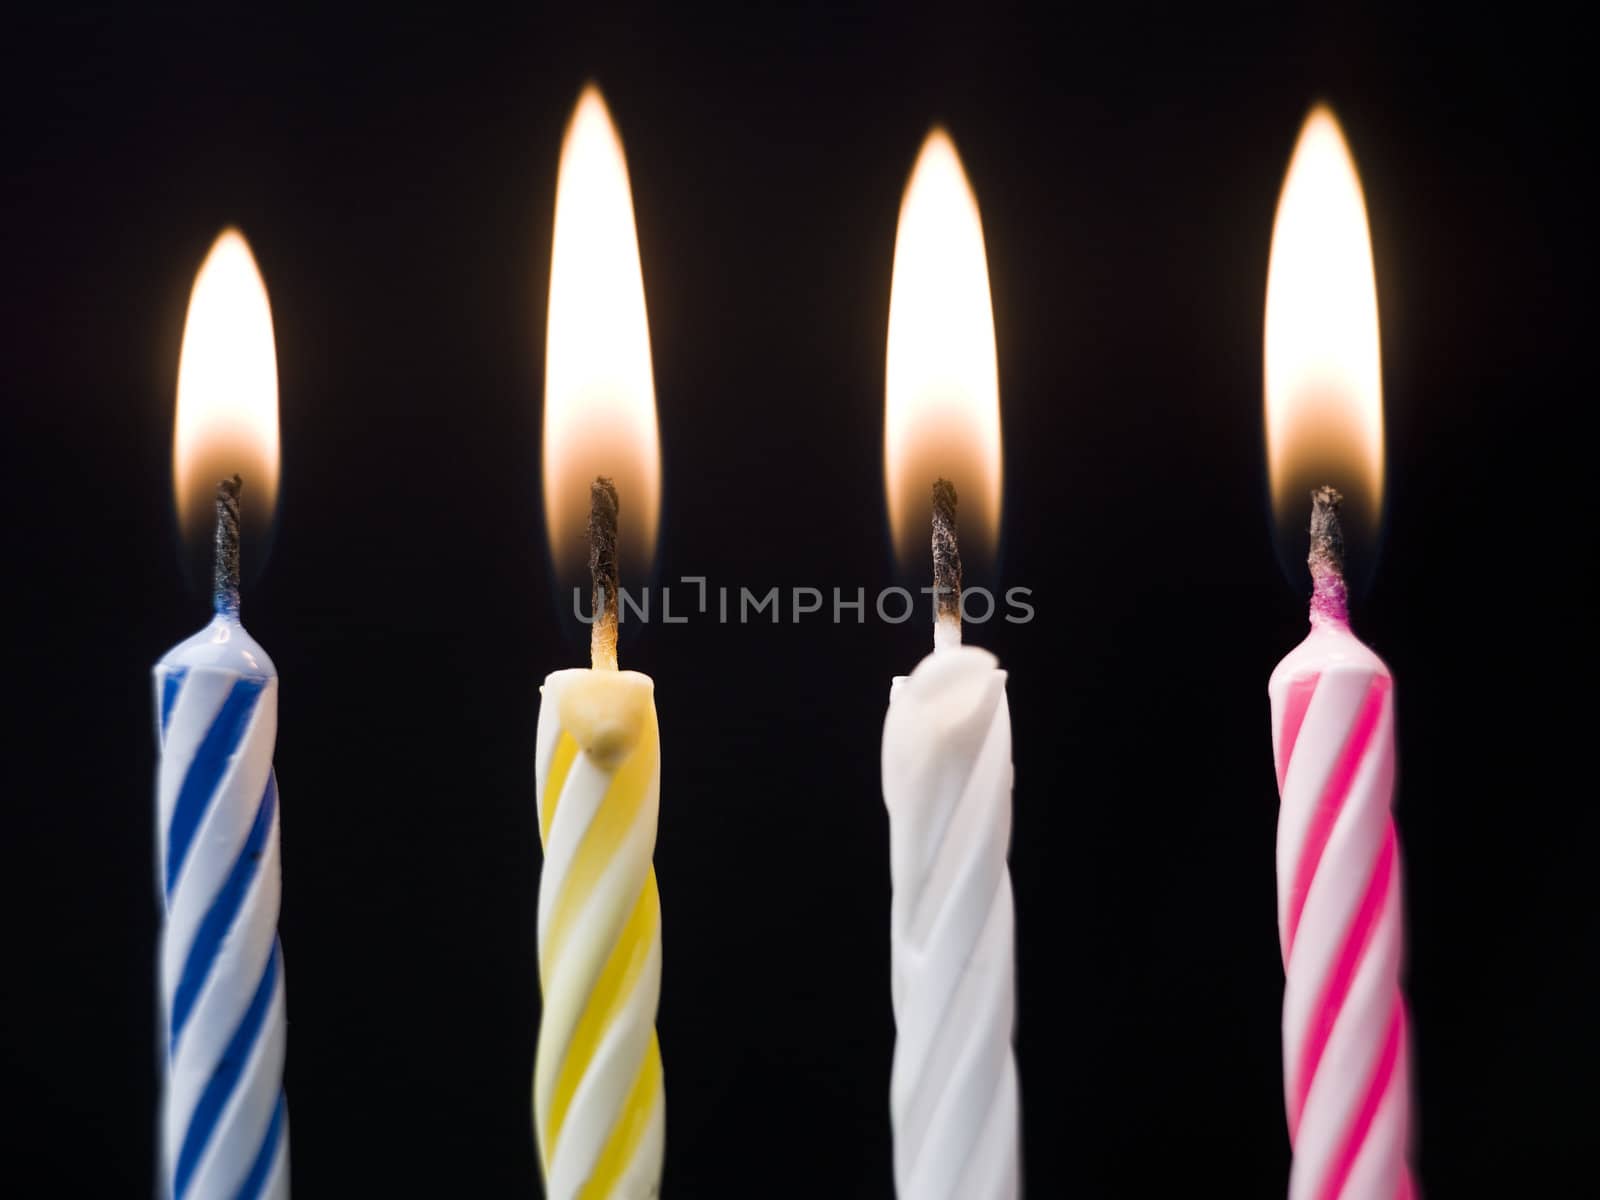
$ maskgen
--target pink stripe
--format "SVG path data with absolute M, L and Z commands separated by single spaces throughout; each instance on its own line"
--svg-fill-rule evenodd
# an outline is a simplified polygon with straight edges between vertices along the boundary
M 1346 934 L 1339 956 L 1332 968 L 1301 1045 L 1297 1075 L 1295 1079 L 1294 1110 L 1290 1115 L 1291 1131 L 1296 1127 L 1314 1076 L 1319 1066 L 1334 1024 L 1346 1001 L 1357 967 L 1369 944 L 1390 891 L 1396 848 L 1394 828 L 1391 823 L 1380 848 L 1366 892 Z
M 1321 1195 L 1321 1200 L 1336 1200 L 1340 1197 L 1358 1154 L 1369 1132 L 1379 1106 L 1393 1079 L 1398 1058 L 1401 1038 L 1402 1007 L 1396 994 L 1396 1008 L 1370 1085 L 1361 1107 L 1356 1113 L 1339 1156 L 1329 1174 Z
M 1341 753 L 1330 774 L 1312 817 L 1289 897 L 1288 941 L 1291 947 L 1301 918 L 1308 891 L 1333 828 L 1376 727 L 1390 683 L 1388 675 L 1374 675 Z
M 1320 677 L 1320 673 L 1296 679 L 1291 683 L 1285 702 L 1285 710 L 1281 737 L 1277 758 L 1277 781 L 1281 796 L 1293 749 L 1298 737 L 1308 707 Z

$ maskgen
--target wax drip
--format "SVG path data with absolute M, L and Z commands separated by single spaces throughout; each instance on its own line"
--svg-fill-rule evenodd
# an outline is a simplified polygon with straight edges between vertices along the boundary
M 214 549 L 213 604 L 215 614 L 237 620 L 240 608 L 240 535 L 242 478 L 236 474 L 230 478 L 219 481 L 216 490 L 216 519 Z
M 932 490 L 932 551 L 934 571 L 935 620 L 935 645 L 960 644 L 962 568 L 957 535 L 957 492 L 953 483 L 941 477 L 934 482 Z
M 1343 623 L 1348 621 L 1348 597 L 1345 576 L 1345 545 L 1339 510 L 1343 500 L 1342 494 L 1332 487 L 1325 486 L 1313 490 L 1308 563 L 1313 582 L 1311 606 L 1312 620 L 1329 619 Z
M 618 527 L 619 505 L 618 493 L 612 478 L 600 476 L 591 485 L 591 506 L 587 530 L 590 550 L 589 565 L 592 583 L 591 665 L 597 669 L 617 669 L 618 603 L 619 576 L 618 555 Z

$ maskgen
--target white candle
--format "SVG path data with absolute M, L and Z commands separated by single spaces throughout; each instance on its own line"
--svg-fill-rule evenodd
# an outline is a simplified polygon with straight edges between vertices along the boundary
M 882 746 L 882 786 L 890 824 L 892 1001 L 897 1033 L 890 1083 L 896 1191 L 902 1200 L 999 1200 L 1019 1195 L 1021 1185 L 1018 1080 L 1012 1042 L 1015 1012 L 1013 898 L 1006 858 L 1011 830 L 1011 736 L 1004 673 L 989 652 L 961 644 L 961 567 L 955 532 L 955 489 L 945 477 L 964 482 L 974 544 L 992 541 L 998 526 L 1001 469 L 997 366 L 986 258 L 977 203 L 950 138 L 937 129 L 925 141 L 902 201 L 895 248 L 886 371 L 885 458 L 888 504 L 902 561 L 927 534 L 929 483 L 933 487 L 934 651 L 892 687 Z
M 952 602 L 936 622 L 936 648 L 907 676 L 894 680 L 882 745 L 882 786 L 890 821 L 891 882 L 891 989 L 897 1033 L 891 1084 L 896 1189 L 902 1200 L 1015 1197 L 1019 1192 L 1018 1086 L 1012 1040 L 1015 1008 L 1013 897 L 1006 859 L 1011 829 L 1011 734 L 1004 673 L 989 652 L 960 644 L 959 600 Z

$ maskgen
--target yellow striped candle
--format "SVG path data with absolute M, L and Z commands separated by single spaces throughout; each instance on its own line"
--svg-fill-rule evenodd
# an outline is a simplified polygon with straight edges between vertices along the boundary
M 656 1194 L 664 1153 L 665 1113 L 661 1057 L 654 1027 L 662 962 L 660 901 L 651 860 L 656 836 L 660 781 L 659 735 L 650 677 L 613 668 L 556 671 L 544 681 L 537 734 L 537 786 L 540 834 L 546 857 L 539 890 L 539 965 L 544 1007 L 536 1054 L 534 1096 L 538 1142 L 550 1197 L 641 1197 Z
M 584 489 L 588 495 L 588 565 L 592 586 L 591 669 L 560 670 L 545 678 L 535 748 L 538 813 L 544 863 L 539 885 L 538 946 L 543 1009 L 534 1066 L 534 1124 L 547 1193 L 553 1200 L 638 1200 L 659 1194 L 665 1139 L 665 1103 L 661 1054 L 654 1026 L 660 989 L 662 954 L 660 902 L 652 863 L 659 807 L 660 753 L 652 679 L 617 667 L 620 562 L 643 566 L 653 546 L 660 498 L 660 465 L 644 293 L 627 169 L 619 137 L 598 91 L 590 85 L 580 96 L 563 143 L 557 186 L 546 344 L 543 458 L 546 520 L 558 578 L 571 583 L 581 568 L 568 555 L 582 545 Z M 629 503 L 626 526 L 619 521 L 619 495 Z

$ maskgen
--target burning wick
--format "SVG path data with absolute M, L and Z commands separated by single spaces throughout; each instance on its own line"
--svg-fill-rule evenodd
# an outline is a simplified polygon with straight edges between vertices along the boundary
M 957 493 L 954 483 L 941 477 L 934 482 L 932 490 L 932 553 L 934 569 L 935 619 L 935 647 L 959 646 L 961 642 L 961 603 L 962 571 L 957 532 Z
M 216 521 L 214 548 L 213 605 L 215 614 L 237 620 L 240 609 L 240 534 L 242 477 L 237 474 L 218 482 L 215 495 Z
M 591 485 L 591 505 L 587 529 L 590 551 L 589 562 L 592 584 L 591 666 L 595 669 L 617 670 L 618 604 L 619 575 L 618 558 L 618 525 L 619 503 L 618 493 L 612 478 L 600 475 Z
M 1311 491 L 1312 507 L 1308 564 L 1313 582 L 1311 609 L 1314 620 L 1324 619 L 1348 623 L 1348 598 L 1344 571 L 1345 563 L 1345 545 L 1339 510 L 1344 498 L 1334 487 L 1324 486 Z

